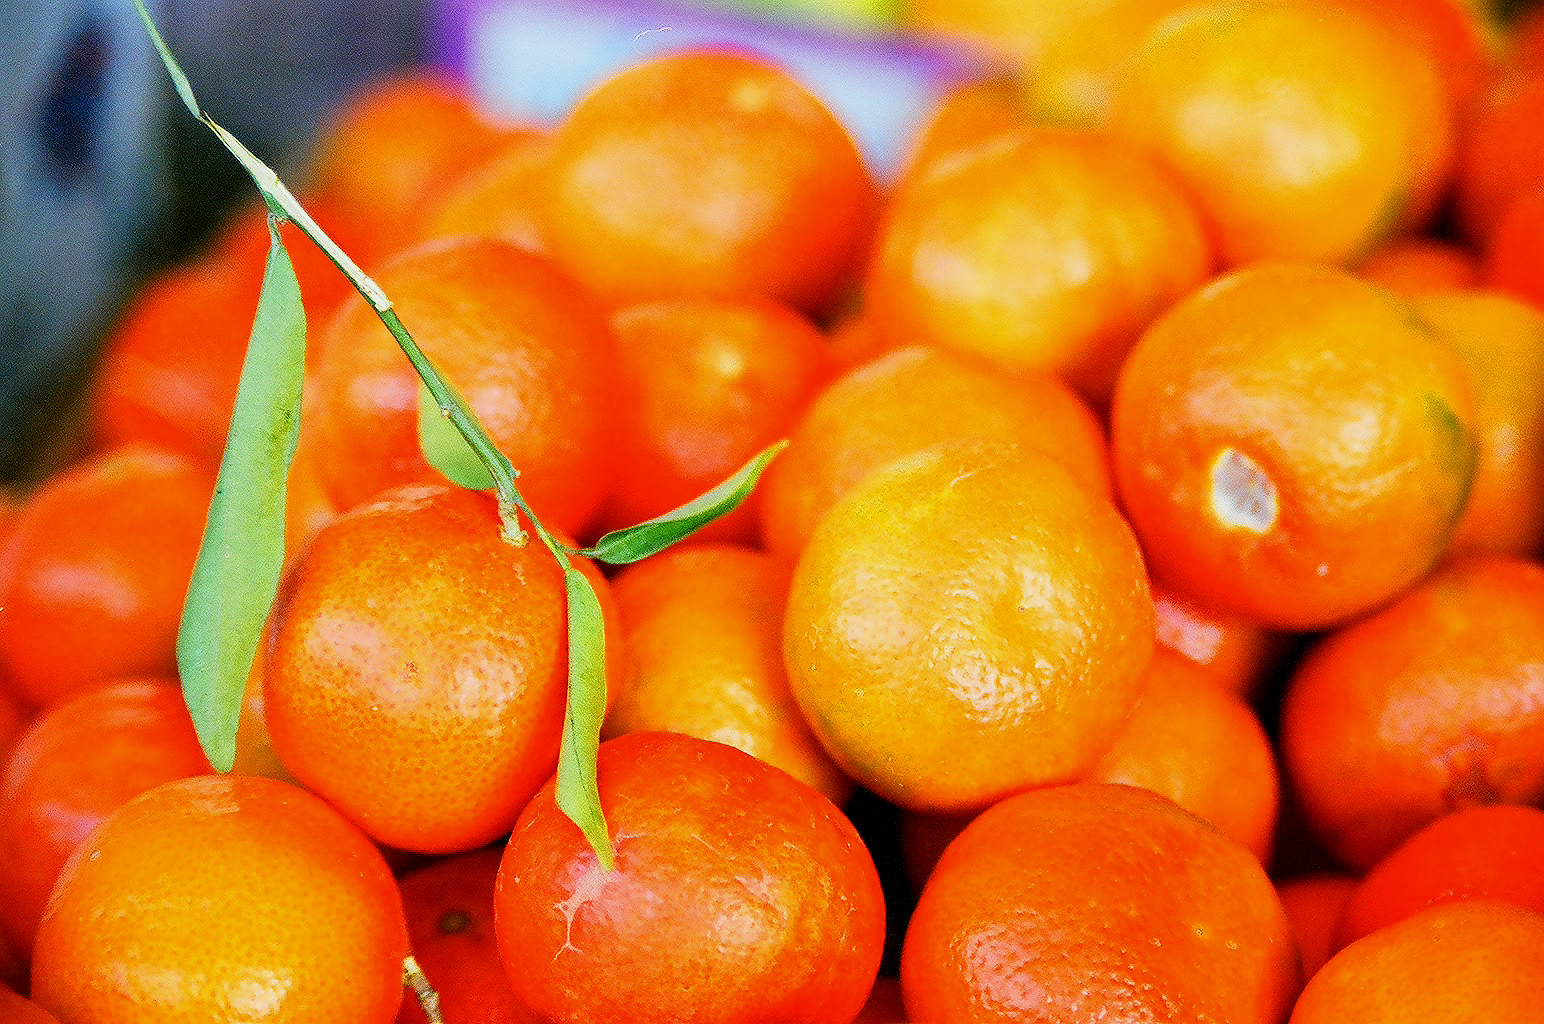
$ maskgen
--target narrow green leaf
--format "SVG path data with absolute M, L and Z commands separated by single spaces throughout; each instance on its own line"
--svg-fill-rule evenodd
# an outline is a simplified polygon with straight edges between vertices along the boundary
M 451 419 L 448 408 L 442 408 L 424 384 L 419 387 L 418 435 L 420 447 L 430 465 L 453 482 L 464 488 L 482 490 L 494 487 L 495 483 L 492 474 Z M 449 380 L 442 375 L 442 380 L 451 390 L 452 400 L 465 407 L 464 401 L 456 394 Z
M 142 0 L 134 0 L 135 6 L 142 21 L 171 78 L 180 97 L 185 105 L 194 116 L 201 117 L 201 112 L 188 80 L 175 60 Z
M 298 281 L 274 221 L 270 220 L 271 246 L 226 445 L 197 561 L 183 611 L 175 650 L 184 693 L 202 747 L 217 771 L 229 771 L 234 761 L 236 733 L 245 686 L 276 591 L 284 554 L 284 523 L 288 471 L 298 438 L 305 356 L 305 321 Z
M 580 553 L 610 564 L 629 564 L 660 552 L 735 509 L 751 494 L 767 466 L 789 443 L 784 439 L 769 446 L 749 461 L 734 474 L 710 490 L 675 510 L 640 524 L 607 533 L 590 548 L 583 549 Z
M 556 804 L 583 832 L 603 866 L 610 871 L 614 864 L 614 854 L 600 804 L 596 770 L 600 731 L 606 708 L 606 684 L 604 668 L 605 629 L 599 601 L 587 577 L 571 566 L 565 566 L 569 668 L 566 716 L 556 777 Z

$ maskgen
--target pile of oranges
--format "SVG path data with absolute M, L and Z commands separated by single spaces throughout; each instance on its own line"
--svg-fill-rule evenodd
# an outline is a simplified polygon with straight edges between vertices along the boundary
M 602 603 L 609 702 L 597 778 L 617 862 L 608 870 L 553 797 L 568 671 L 564 575 L 542 547 L 505 540 L 492 498 L 440 479 L 418 449 L 418 379 L 374 314 L 321 255 L 286 227 L 310 323 L 304 417 L 287 490 L 285 573 L 247 687 L 233 773 L 212 773 L 179 692 L 174 641 L 240 374 L 267 241 L 263 210 L 241 212 L 203 254 L 150 280 L 106 337 L 78 458 L 0 506 L 0 1022 L 91 1022 L 903 1024 L 1088 1021 L 1283 1024 L 1544 1020 L 1544 15 L 1508 22 L 1466 0 L 1135 0 L 1043 5 L 916 2 L 917 23 L 982 36 L 1032 73 L 960 87 L 940 102 L 899 181 L 875 181 L 842 124 L 788 72 L 745 52 L 683 51 L 618 72 L 550 128 L 493 123 L 457 87 L 429 77 L 382 82 L 342 110 L 319 144 L 302 202 L 380 286 L 519 471 L 522 492 L 547 526 L 576 544 L 682 505 L 780 437 L 791 440 L 747 503 L 679 547 L 619 570 L 576 559 Z

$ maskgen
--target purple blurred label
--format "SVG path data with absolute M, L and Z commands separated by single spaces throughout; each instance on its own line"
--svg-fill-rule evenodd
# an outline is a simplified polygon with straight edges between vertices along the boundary
M 480 100 L 497 116 L 554 124 L 591 88 L 620 69 L 665 52 L 706 46 L 727 47 L 759 53 L 787 68 L 823 100 L 846 125 L 878 179 L 891 180 L 900 171 L 936 102 L 950 87 L 998 72 L 984 55 L 962 46 L 891 35 L 848 35 L 655 2 L 614 0 L 438 0 L 431 13 L 429 50 L 444 67 L 464 77 Z

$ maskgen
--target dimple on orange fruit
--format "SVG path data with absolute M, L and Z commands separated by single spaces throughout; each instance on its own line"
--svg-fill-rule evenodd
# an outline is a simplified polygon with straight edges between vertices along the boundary
M 1210 273 L 1212 256 L 1199 216 L 1177 182 L 1142 153 L 1120 141 L 1092 133 L 1021 128 L 941 158 L 903 185 L 887 208 L 866 283 L 865 308 L 881 334 L 975 354 L 1007 367 L 1059 373 L 1095 402 L 1105 402 L 1121 360 L 1146 324 Z
M 602 743 L 598 763 L 600 800 L 616 852 L 615 870 L 604 869 L 574 824 L 556 806 L 551 783 L 526 806 L 505 850 L 494 899 L 498 944 L 517 995 L 545 1020 L 575 1024 L 665 1024 L 688 1019 L 706 1024 L 805 1024 L 853 1020 L 876 978 L 884 939 L 884 903 L 874 863 L 853 825 L 824 796 L 780 770 L 724 744 L 668 733 L 635 733 Z
M 285 768 L 379 841 L 408 851 L 441 853 L 471 850 L 509 831 L 524 804 L 555 769 L 564 716 L 568 661 L 564 576 L 551 556 L 536 540 L 519 547 L 504 540 L 492 497 L 445 486 L 425 485 L 397 489 L 343 515 L 317 533 L 280 591 L 263 673 L 266 721 L 274 750 Z M 605 609 L 611 608 L 605 582 L 585 559 L 574 558 L 598 589 Z M 607 650 L 613 668 L 619 655 L 614 611 L 608 611 Z
M 937 811 L 974 811 L 1020 789 L 1072 780 L 1088 769 L 1114 740 L 1138 696 L 1153 646 L 1153 609 L 1142 557 L 1128 526 L 1108 499 L 1087 489 L 1050 456 L 1008 445 L 966 442 L 936 445 L 874 471 L 831 508 L 806 545 L 795 569 L 785 621 L 784 657 L 793 693 L 815 732 L 838 764 L 858 782 L 904 808 Z
M 1300 984 L 1295 946 L 1280 901 L 1259 862 L 1242 846 L 1161 796 L 1135 787 L 1090 783 L 1037 790 L 1009 797 L 981 814 L 948 846 L 931 874 L 906 931 L 900 976 L 909 1020 L 997 1023 L 1009 1021 L 1227 1021 L 1231 1024 L 1280 1024 Z
M 1282 629 L 1309 631 L 1347 620 L 1391 599 L 1427 574 L 1446 551 L 1470 489 L 1476 460 L 1474 400 L 1463 360 L 1392 293 L 1324 265 L 1270 263 L 1229 273 L 1178 304 L 1145 334 L 1124 366 L 1112 408 L 1112 446 L 1119 497 L 1160 579 L 1212 606 Z
M 656 57 L 616 74 L 580 101 L 554 133 L 549 167 L 549 247 L 559 261 L 612 305 L 694 295 L 758 295 L 814 313 L 829 309 L 851 282 L 871 235 L 876 192 L 852 139 L 826 107 L 793 76 L 765 59 L 740 52 L 687 51 Z
M 133 799 L 108 818 L 67 863 L 39 927 L 32 968 L 32 997 L 65 1024 L 202 1024 L 218 1020 L 303 1024 L 391 1024 L 403 999 L 402 964 L 409 947 L 400 896 L 384 859 L 367 838 L 317 797 L 286 783 L 256 777 L 202 775 L 161 785 Z

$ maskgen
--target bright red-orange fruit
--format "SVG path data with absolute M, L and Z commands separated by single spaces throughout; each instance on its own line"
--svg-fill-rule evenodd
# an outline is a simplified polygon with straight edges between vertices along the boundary
M 391 1024 L 403 997 L 402 962 L 409 944 L 397 885 L 376 846 L 323 801 L 296 786 L 263 778 L 204 775 L 163 784 L 131 800 L 106 820 L 67 863 L 39 928 L 33 959 L 32 998 L 66 1024 L 198 1024 L 232 1019 L 264 1024 Z
M 87 690 L 45 712 L 31 724 L 0 771 L 0 924 L 15 949 L 30 950 L 48 897 L 66 860 L 100 822 L 130 799 L 166 781 L 209 772 L 209 764 L 201 750 L 177 681 L 166 679 L 119 680 Z
M 0 552 L 0 671 L 10 679 L 14 693 L 33 706 L 52 704 L 94 682 L 134 674 L 174 675 L 175 637 L 204 526 L 213 483 L 207 472 L 178 454 L 137 444 L 97 455 L 54 476 L 30 495 Z
M 565 582 L 560 568 L 535 538 L 520 547 L 504 540 L 493 497 L 448 486 L 422 485 L 395 489 L 339 517 L 318 532 L 294 566 L 276 604 L 263 676 L 266 722 L 274 750 L 285 768 L 382 843 L 415 852 L 446 853 L 474 849 L 509 831 L 523 806 L 555 769 L 563 725 L 568 666 Z M 603 610 L 611 608 L 607 584 L 585 559 L 573 559 L 600 592 Z M 614 616 L 606 630 L 612 668 L 621 656 Z
M 574 1024 L 657 1024 L 688 1019 L 706 1024 L 850 1022 L 863 1005 L 877 974 L 884 938 L 884 903 L 874 862 L 855 829 L 836 807 L 811 787 L 731 746 L 669 733 L 637 733 L 602 743 L 599 758 L 599 799 L 616 852 L 615 870 L 603 868 L 577 828 L 555 805 L 553 783 L 543 788 L 524 810 L 504 853 L 494 902 L 499 945 L 517 996 L 546 1019 Z

